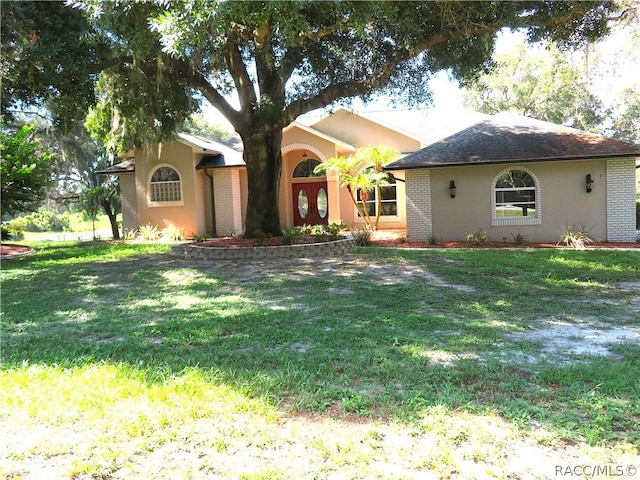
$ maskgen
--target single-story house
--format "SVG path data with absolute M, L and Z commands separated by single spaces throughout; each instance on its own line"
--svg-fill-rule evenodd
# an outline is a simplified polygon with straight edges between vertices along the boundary
M 387 171 L 401 173 L 406 182 L 406 213 L 407 237 L 411 240 L 426 240 L 433 238 L 448 240 L 464 240 L 469 232 L 481 230 L 492 240 L 511 240 L 519 234 L 532 242 L 556 242 L 566 227 L 585 227 L 595 239 L 630 243 L 636 239 L 636 162 L 640 157 L 640 146 L 577 130 L 512 114 L 500 114 L 482 121 L 407 155 L 387 166 Z
M 96 172 L 119 176 L 122 200 L 123 229 L 132 231 L 144 225 L 153 225 L 163 228 L 167 223 L 182 228 L 187 236 L 208 234 L 220 236 L 243 233 L 247 199 L 247 175 L 241 145 L 216 142 L 202 137 L 181 133 L 175 140 L 136 148 L 126 154 L 123 162 Z M 357 148 L 373 145 L 384 145 L 404 154 L 416 151 L 433 141 L 435 135 L 443 136 L 470 124 L 483 115 L 473 111 L 446 121 L 434 119 L 433 110 L 426 113 L 415 111 L 396 112 L 396 121 L 401 127 L 389 123 L 379 116 L 355 113 L 342 107 L 319 118 L 311 116 L 292 123 L 283 130 L 282 152 L 283 162 L 279 207 L 283 226 L 311 225 L 342 221 L 349 227 L 363 226 L 363 222 L 352 204 L 346 188 L 340 187 L 338 177 L 330 172 L 326 177 L 314 175 L 314 167 L 332 157 L 353 154 Z M 382 190 L 380 227 L 392 229 L 406 228 L 403 172 L 395 172 L 395 180 Z M 369 197 L 369 209 L 375 214 L 377 203 L 374 194 Z M 437 128 L 420 128 L 423 124 L 437 122 Z M 419 131 L 427 132 L 425 136 L 418 135 Z
M 511 235 L 524 235 L 528 241 L 557 241 L 564 225 L 579 225 L 589 228 L 593 236 L 606 241 L 635 241 L 635 162 L 640 156 L 640 146 L 518 116 L 503 114 L 494 117 L 464 110 L 444 112 L 438 109 L 358 113 L 341 108 L 320 117 L 305 116 L 283 129 L 282 153 L 283 161 L 279 206 L 283 226 L 343 222 L 350 228 L 364 225 L 337 175 L 315 176 L 314 167 L 332 157 L 351 154 L 361 147 L 381 144 L 401 152 L 403 157 L 387 167 L 394 179 L 382 192 L 380 229 L 406 229 L 409 240 L 427 240 L 433 235 L 442 240 L 463 240 L 468 232 L 480 228 L 493 240 L 511 239 Z M 128 152 L 122 162 L 97 173 L 118 175 L 120 179 L 124 230 L 134 230 L 144 225 L 181 227 L 187 236 L 243 234 L 247 200 L 247 178 L 241 142 L 222 143 L 187 134 L 179 134 L 175 140 L 141 147 Z M 369 207 L 374 214 L 378 204 L 372 194 Z

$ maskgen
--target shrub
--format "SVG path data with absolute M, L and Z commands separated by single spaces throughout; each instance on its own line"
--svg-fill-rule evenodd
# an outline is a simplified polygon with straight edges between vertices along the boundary
M 329 236 L 331 240 L 335 240 L 339 238 L 342 232 L 346 227 L 343 222 L 332 222 L 325 226 L 325 230 Z
M 66 212 L 62 214 L 48 209 L 42 206 L 38 211 L 22 217 L 25 221 L 24 230 L 32 232 L 59 231 L 70 231 L 70 214 Z
M 172 242 L 183 241 L 185 237 L 185 233 L 183 228 L 176 226 L 169 222 L 166 222 L 166 226 L 161 232 L 162 237 L 166 240 Z
M 640 198 L 638 198 L 636 202 L 636 229 L 640 230 Z
M 139 227 L 137 235 L 137 239 L 144 241 L 153 242 L 157 241 L 162 237 L 162 233 L 157 226 L 148 224 L 143 226 Z
M 524 245 L 527 243 L 528 243 L 526 239 L 526 235 L 522 235 L 521 233 L 517 233 L 515 236 L 513 233 L 511 235 L 515 244 L 518 245 Z
M 211 239 L 212 238 L 210 235 L 206 234 L 200 235 L 194 234 L 192 235 L 194 243 L 198 243 L 206 241 Z
M 588 245 L 593 244 L 594 240 L 585 226 L 567 226 L 563 227 L 563 231 L 559 242 L 567 246 L 570 246 L 575 249 L 584 249 Z
M 438 238 L 435 234 L 431 233 L 427 238 L 427 242 L 428 244 L 433 246 L 438 244 L 439 243 L 439 239 Z
M 486 245 L 488 241 L 488 237 L 487 233 L 478 228 L 477 228 L 466 234 L 466 241 L 472 245 Z
M 355 241 L 356 245 L 361 246 L 368 246 L 373 232 L 370 228 L 365 227 L 361 229 L 357 228 L 352 228 L 351 233 Z
M 2 241 L 11 240 L 13 237 L 8 226 L 3 224 L 1 227 L 1 237 L 0 237 Z
M 300 235 L 300 230 L 296 227 L 283 227 L 283 243 L 286 245 L 291 245 L 295 243 L 297 239 Z

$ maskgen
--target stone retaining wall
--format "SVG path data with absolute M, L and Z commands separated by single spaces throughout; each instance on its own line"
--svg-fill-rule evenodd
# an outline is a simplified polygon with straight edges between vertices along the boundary
M 187 258 L 209 260 L 262 260 L 280 258 L 305 258 L 338 256 L 352 251 L 357 247 L 352 236 L 347 238 L 329 242 L 275 246 L 258 246 L 246 248 L 240 247 L 209 247 L 201 246 L 191 243 L 185 243 L 172 246 L 171 255 Z

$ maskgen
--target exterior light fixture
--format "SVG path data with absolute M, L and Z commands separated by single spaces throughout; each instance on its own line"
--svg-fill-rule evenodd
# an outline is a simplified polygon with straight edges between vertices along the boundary
M 306 149 L 303 153 L 302 157 L 305 161 L 308 157 L 308 156 L 306 152 Z
M 451 198 L 455 198 L 456 194 L 456 188 L 455 181 L 453 180 L 451 180 L 449 186 L 449 190 L 450 196 Z
M 592 187 L 594 182 L 591 174 L 587 174 L 586 177 L 586 191 L 587 193 L 591 193 L 592 191 Z

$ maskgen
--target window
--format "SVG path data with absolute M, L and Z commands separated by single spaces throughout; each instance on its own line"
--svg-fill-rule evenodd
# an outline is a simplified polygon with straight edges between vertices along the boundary
M 522 168 L 509 168 L 502 171 L 495 177 L 492 190 L 493 200 L 492 210 L 493 214 L 492 218 L 494 226 L 505 225 L 524 225 L 540 223 L 540 210 L 539 187 L 535 175 L 529 170 Z
M 380 194 L 381 198 L 380 207 L 381 208 L 380 215 L 381 217 L 388 216 L 397 216 L 397 201 L 396 182 L 395 178 L 389 178 L 388 180 L 389 184 L 380 187 Z M 377 209 L 378 205 L 377 198 L 377 192 L 375 188 L 367 193 L 369 193 L 366 203 L 368 215 L 372 217 L 377 216 Z M 361 190 L 357 190 L 357 200 L 360 207 L 362 206 L 362 201 Z M 358 212 L 359 218 L 361 216 Z
M 325 176 L 323 175 L 319 175 L 314 173 L 315 167 L 321 163 L 319 160 L 313 159 L 307 159 L 300 162 L 296 167 L 293 173 L 293 178 L 305 178 L 310 177 Z
M 150 188 L 149 197 L 151 203 L 160 203 L 164 205 L 171 204 L 182 204 L 181 189 L 181 182 L 180 177 L 177 171 L 171 167 L 167 166 L 161 166 L 152 172 L 150 180 Z

